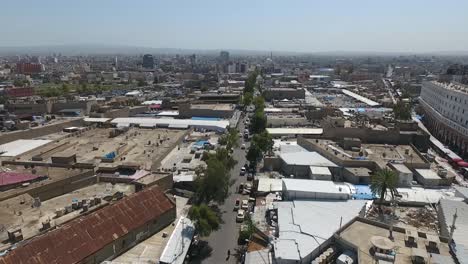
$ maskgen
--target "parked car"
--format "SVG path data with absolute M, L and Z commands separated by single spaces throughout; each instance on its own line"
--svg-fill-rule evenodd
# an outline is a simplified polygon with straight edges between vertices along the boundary
M 236 199 L 234 206 L 234 211 L 237 211 L 240 207 L 240 202 L 241 204 L 240 199 Z
M 236 222 L 243 222 L 245 218 L 245 211 L 243 209 L 239 209 L 237 212 L 236 218 Z
M 244 185 L 243 183 L 240 183 L 238 188 L 238 192 L 242 194 L 243 193 Z
M 246 149 L 246 145 L 244 144 L 242 144 L 241 147 L 241 149 Z
M 243 176 L 244 176 L 246 172 L 246 168 L 244 167 L 242 167 L 240 171 L 240 175 Z
M 251 173 L 247 173 L 247 179 L 248 181 L 252 181 L 254 177 L 255 176 Z
M 241 209 L 247 210 L 248 208 L 248 200 L 244 199 L 246 200 L 242 200 Z

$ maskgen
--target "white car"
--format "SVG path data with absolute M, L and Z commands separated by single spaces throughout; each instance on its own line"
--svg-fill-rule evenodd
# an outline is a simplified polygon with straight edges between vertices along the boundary
M 241 147 L 241 149 L 246 149 L 246 145 L 244 144 L 242 144 Z
M 236 218 L 236 222 L 243 222 L 245 218 L 245 211 L 243 209 L 239 209 L 237 212 Z
M 241 209 L 245 209 L 244 210 L 248 209 L 248 200 L 242 200 L 241 207 Z
M 244 176 L 246 172 L 246 168 L 244 167 L 242 167 L 240 171 L 240 175 L 243 176 Z

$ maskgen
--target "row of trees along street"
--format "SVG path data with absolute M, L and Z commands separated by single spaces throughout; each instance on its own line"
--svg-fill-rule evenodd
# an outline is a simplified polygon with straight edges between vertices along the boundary
M 196 190 L 193 199 L 193 204 L 189 211 L 188 216 L 194 223 L 197 231 L 201 236 L 207 236 L 213 231 L 218 229 L 220 225 L 221 213 L 214 204 L 222 204 L 227 197 L 230 184 L 230 171 L 238 163 L 233 158 L 231 154 L 233 149 L 239 146 L 238 130 L 230 128 L 228 132 L 220 138 L 219 142 L 222 147 L 217 148 L 214 153 L 204 152 L 202 159 L 206 162 L 206 167 L 199 167 L 196 171 L 197 177 L 195 181 Z
M 264 154 L 272 151 L 273 145 L 273 141 L 271 136 L 266 129 L 267 123 L 267 118 L 264 111 L 265 105 L 264 97 L 259 92 L 259 95 L 253 98 L 247 99 L 257 91 L 261 91 L 261 87 L 258 86 L 256 81 L 259 73 L 256 71 L 251 74 L 246 82 L 244 93 L 244 106 L 250 106 L 246 103 L 253 103 L 255 109 L 251 119 L 250 132 L 253 134 L 250 146 L 246 158 L 249 162 L 250 167 L 255 171 L 258 163 L 262 160 Z

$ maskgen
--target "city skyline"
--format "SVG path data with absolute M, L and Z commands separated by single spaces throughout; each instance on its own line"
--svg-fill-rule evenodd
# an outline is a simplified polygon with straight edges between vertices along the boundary
M 3 5 L 5 12 L 0 19 L 0 23 L 10 26 L 0 28 L 0 47 L 83 45 L 112 45 L 136 47 L 208 50 L 231 49 L 261 51 L 278 51 L 308 53 L 321 52 L 399 52 L 408 53 L 467 52 L 468 33 L 464 25 L 468 24 L 468 19 L 462 12 L 468 8 L 468 3 L 455 0 L 443 3 L 439 1 L 395 1 L 388 5 L 372 1 L 328 1 L 324 3 L 308 1 L 298 1 L 293 5 L 285 2 L 271 1 L 242 2 L 234 5 L 212 1 L 197 3 L 178 1 L 141 1 L 137 4 L 123 1 L 82 1 L 74 3 L 51 1 L 29 2 L 26 9 L 24 4 L 9 2 Z

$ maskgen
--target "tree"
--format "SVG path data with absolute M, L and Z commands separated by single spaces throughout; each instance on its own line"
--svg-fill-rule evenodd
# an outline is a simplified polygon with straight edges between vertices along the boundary
M 255 106 L 255 110 L 261 112 L 263 112 L 265 107 L 265 101 L 263 97 L 262 96 L 258 96 L 256 97 L 255 97 L 253 102 Z
M 245 84 L 244 93 L 245 93 L 249 92 L 253 94 L 255 87 L 256 81 L 257 75 L 258 77 L 258 73 L 259 72 L 255 71 L 251 73 L 250 73 L 246 81 L 245 80 Z
M 237 129 L 233 128 L 229 128 L 227 136 L 227 142 L 226 146 L 228 150 L 232 150 L 234 148 L 239 147 L 239 132 Z
M 243 98 L 243 102 L 242 102 L 244 106 L 246 106 L 250 105 L 253 101 L 253 94 L 250 92 L 246 92 L 245 94 L 244 92 Z
M 250 166 L 255 169 L 256 168 L 259 161 L 261 160 L 262 156 L 262 151 L 257 145 L 255 142 L 252 142 L 246 156 L 246 158 L 249 162 Z
M 255 111 L 254 115 L 251 121 L 251 126 L 253 133 L 260 133 L 264 131 L 266 127 L 267 123 L 267 119 L 263 111 Z
M 411 109 L 410 105 L 405 103 L 401 101 L 399 101 L 395 106 L 394 104 L 393 111 L 396 119 L 403 120 L 410 120 L 411 118 Z
M 224 162 L 213 157 L 209 157 L 206 161 L 207 167 L 203 174 L 196 178 L 195 182 L 196 188 L 196 193 L 195 195 L 197 203 L 208 203 L 212 201 L 215 201 L 219 203 L 223 203 L 226 198 L 228 194 L 229 182 L 229 171 Z
M 253 222 L 250 217 L 250 215 L 246 215 L 244 223 L 244 228 L 239 229 L 238 245 L 239 244 L 245 244 L 246 240 L 250 239 L 250 238 L 255 232 L 255 226 Z
M 219 216 L 217 215 L 215 211 L 205 204 L 201 204 L 199 205 L 193 205 L 190 209 L 188 213 L 188 217 L 193 221 L 196 229 L 201 236 L 208 236 L 213 230 L 217 230 L 219 228 L 220 220 Z
M 64 83 L 63 85 L 62 83 L 61 90 L 62 94 L 65 95 L 69 93 L 70 93 L 70 89 L 68 85 Z
M 379 194 L 380 198 L 379 199 L 380 204 L 379 208 L 381 208 L 381 205 L 385 198 L 388 190 L 393 198 L 397 192 L 396 188 L 398 183 L 398 175 L 392 170 L 386 168 L 381 170 L 380 170 L 371 176 L 371 182 L 370 186 L 371 190 L 374 195 Z
M 272 136 L 267 132 L 269 131 L 265 130 L 260 133 L 253 136 L 252 142 L 258 146 L 264 153 L 272 150 L 274 142 L 273 141 Z
M 137 84 L 139 87 L 145 86 L 148 84 L 143 80 L 139 80 Z

